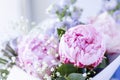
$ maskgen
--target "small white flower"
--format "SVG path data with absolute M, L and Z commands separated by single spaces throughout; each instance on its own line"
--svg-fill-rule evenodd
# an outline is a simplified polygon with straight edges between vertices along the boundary
M 51 80 L 51 77 L 47 74 L 45 74 L 44 79 Z
M 51 71 L 54 71 L 54 68 L 52 66 Z
M 11 69 L 12 68 L 8 67 L 7 70 L 10 71 Z
M 89 78 L 89 80 L 92 80 L 92 78 Z
M 13 63 L 14 62 L 16 61 L 16 58 L 14 57 L 11 58 Z
M 55 60 L 50 61 L 54 64 L 55 62 Z
M 48 78 L 47 76 L 47 80 L 51 80 L 51 79 L 50 75 Z
M 42 66 L 48 66 L 46 62 L 41 63 L 44 65 Z
M 58 57 L 60 55 L 56 54 L 55 53 L 55 57 Z
M 55 73 L 57 74 L 55 75 L 60 76 L 60 73 L 58 72 Z
M 90 72 L 86 73 L 89 75 L 90 75 Z
M 61 67 L 62 65 L 60 62 L 58 66 Z
M 6 73 L 2 73 L 2 76 L 5 77 L 6 75 Z
M 83 77 L 86 77 L 88 75 L 85 73 L 84 72 Z
M 40 75 L 42 73 L 42 69 L 38 68 L 36 69 L 38 73 L 39 71 Z

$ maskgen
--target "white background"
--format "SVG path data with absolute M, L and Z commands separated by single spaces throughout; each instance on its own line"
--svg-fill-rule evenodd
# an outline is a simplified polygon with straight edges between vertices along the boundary
M 35 21 L 33 22 L 39 23 L 45 19 L 49 17 L 47 16 L 45 12 L 47 7 L 51 4 L 59 0 L 0 0 L 0 42 L 2 42 L 11 38 L 19 32 L 15 32 L 12 28 L 12 24 L 11 26 L 12 21 L 16 21 L 20 19 L 21 15 L 22 16 L 26 18 L 30 21 Z M 82 16 L 82 20 L 86 20 L 86 18 L 93 16 L 95 16 L 98 11 L 100 10 L 102 2 L 102 0 L 78 0 L 77 6 L 78 6 L 84 9 L 84 11 Z

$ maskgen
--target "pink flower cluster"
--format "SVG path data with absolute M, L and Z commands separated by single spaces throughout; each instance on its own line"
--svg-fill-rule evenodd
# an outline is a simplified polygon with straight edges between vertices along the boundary
M 119 32 L 120 28 L 119 26 L 112 17 L 106 12 L 104 13 L 103 13 L 98 16 L 93 20 L 92 20 L 91 24 L 94 25 L 94 28 L 101 33 L 104 38 L 104 39 L 106 43 L 107 53 L 119 53 L 120 51 L 120 40 L 119 42 L 120 38 L 120 30 Z
M 71 28 L 63 35 L 60 41 L 59 48 L 59 53 L 61 62 L 65 63 L 69 63 L 74 64 L 74 65 L 82 68 L 85 67 L 89 66 L 94 67 L 95 67 L 102 61 L 104 54 L 106 50 L 102 36 L 96 31 L 97 30 L 93 28 L 92 25 L 78 25 L 78 26 Z
M 118 26 L 111 16 L 110 17 L 107 13 L 103 13 L 103 14 L 97 17 L 88 24 L 86 25 L 80 25 L 70 28 L 61 38 L 60 43 L 58 43 L 58 40 L 53 37 L 49 37 L 44 35 L 28 35 L 24 37 L 19 41 L 18 46 L 18 51 L 17 64 L 28 73 L 34 76 L 38 77 L 43 80 L 47 80 L 51 79 L 50 77 L 51 73 L 57 65 L 61 62 L 67 64 L 65 63 L 69 63 L 81 68 L 86 67 L 91 67 L 93 68 L 99 65 L 101 62 L 103 58 L 106 51 L 109 53 L 115 52 L 115 53 L 120 51 L 120 34 Z
M 29 35 L 24 37 L 19 41 L 18 46 L 18 62 L 17 60 L 18 66 L 19 66 L 28 73 L 36 77 L 38 77 L 43 80 L 43 79 L 50 78 L 51 70 L 53 68 L 57 65 L 58 65 L 59 62 L 57 58 L 58 54 L 57 56 L 58 50 L 58 43 L 56 39 L 55 38 L 41 35 L 37 35 L 33 36 Z

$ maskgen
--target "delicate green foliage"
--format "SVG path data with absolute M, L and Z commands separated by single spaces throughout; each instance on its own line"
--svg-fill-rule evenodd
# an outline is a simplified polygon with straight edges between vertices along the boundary
M 55 80 L 67 80 L 63 77 L 58 77 L 60 78 L 56 78 Z
M 70 73 L 77 72 L 78 68 L 73 66 L 72 64 L 63 64 L 59 67 L 58 67 L 57 71 L 60 72 L 60 73 L 62 76 L 66 75 L 66 76 L 70 74 Z
M 15 58 L 17 55 L 14 49 L 11 47 L 10 42 L 6 42 L 5 46 L 2 50 L 1 48 L 1 54 L 3 54 L 3 57 L 2 55 L 3 58 L 0 58 L 0 62 L 1 66 L 0 71 L 0 77 L 3 79 L 1 80 L 6 80 L 9 73 L 9 69 L 11 69 L 14 64 L 15 66 Z
M 67 12 L 68 7 L 66 6 L 62 11 L 62 12 L 57 11 L 56 13 L 60 21 L 62 21 Z
M 73 4 L 78 0 L 71 0 L 71 3 Z
M 94 76 L 98 73 L 99 73 L 99 68 L 101 72 L 101 67 L 102 69 L 105 68 L 108 64 L 108 59 L 106 58 L 104 58 L 101 64 L 97 67 L 93 69 L 90 69 L 86 67 L 87 68 L 80 68 L 73 66 L 75 65 L 69 64 L 62 64 L 62 65 L 57 67 L 53 73 L 53 77 L 52 80 L 56 80 L 54 79 L 59 80 L 85 80 L 90 78 Z M 57 72 L 61 73 L 60 74 L 60 76 L 57 76 L 56 73 Z M 83 76 L 84 73 L 86 76 Z
M 71 64 L 62 64 L 62 65 L 57 67 L 55 71 L 53 73 L 54 78 L 53 76 L 53 78 L 57 79 L 56 78 L 60 80 L 63 78 L 66 79 L 67 76 L 72 73 L 77 73 L 78 72 L 78 68 L 76 67 Z M 61 73 L 60 74 L 60 76 L 57 76 L 56 73 L 57 72 Z
M 109 63 L 108 58 L 103 58 L 102 62 L 96 67 L 98 68 L 105 68 Z
M 0 63 L 2 64 L 6 64 L 8 61 L 2 58 L 0 58 Z
M 6 80 L 7 78 L 8 73 L 9 75 L 9 71 L 5 69 L 0 69 L 0 75 L 2 78 L 2 80 Z
M 87 77 L 83 77 L 83 75 L 79 73 L 71 73 L 67 78 L 67 80 L 85 80 L 86 78 Z
M 66 32 L 65 29 L 61 28 L 58 28 L 57 30 L 58 36 L 60 39 L 65 32 Z

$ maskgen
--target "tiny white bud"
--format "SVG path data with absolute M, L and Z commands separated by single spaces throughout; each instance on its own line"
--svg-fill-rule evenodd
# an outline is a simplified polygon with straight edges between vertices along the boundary
M 53 63 L 55 63 L 55 60 L 50 61 Z
M 51 71 L 54 71 L 54 68 L 52 66 Z
M 54 48 L 57 48 L 57 45 L 54 45 Z
M 50 54 L 50 51 L 47 51 L 47 54 Z
M 58 72 L 55 73 L 57 74 L 55 75 L 60 76 L 60 73 Z
M 88 75 L 85 73 L 84 72 L 83 77 L 86 77 Z
M 89 78 L 89 80 L 92 80 L 92 78 Z
M 56 54 L 55 53 L 55 57 L 58 57 L 60 55 Z
M 7 70 L 10 71 L 11 69 L 12 68 L 8 67 Z
M 95 73 L 97 72 L 93 71 L 94 74 L 97 74 Z
M 50 76 L 47 74 L 45 74 L 44 79 L 49 80 L 51 80 L 51 76 Z
M 61 63 L 57 66 L 61 67 L 63 65 Z
M 6 75 L 6 73 L 2 73 L 2 76 L 5 77 Z
M 89 75 L 90 75 L 90 72 L 86 73 Z
M 16 61 L 16 58 L 14 57 L 11 58 L 13 63 L 14 62 Z

